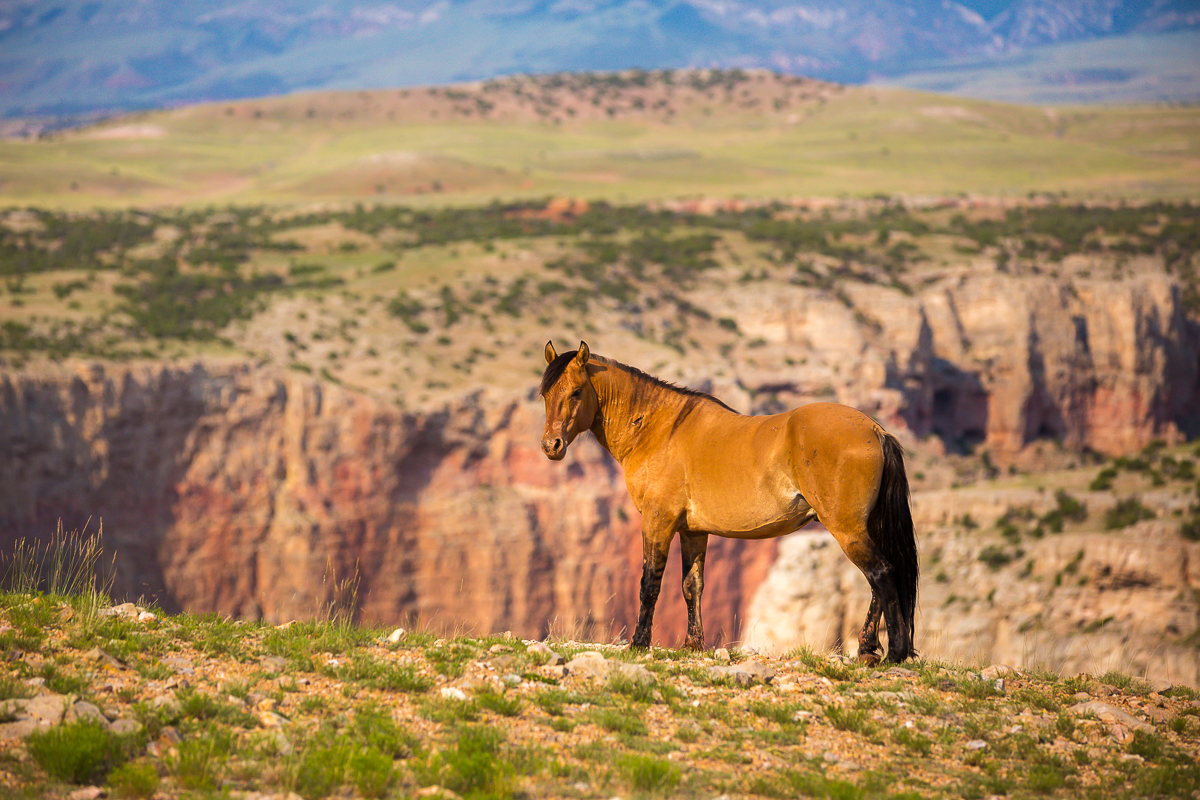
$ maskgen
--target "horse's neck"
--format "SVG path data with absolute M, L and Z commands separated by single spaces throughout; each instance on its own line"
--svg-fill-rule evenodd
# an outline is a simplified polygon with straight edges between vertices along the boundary
M 621 366 L 610 362 L 604 368 L 593 373 L 592 380 L 599 402 L 599 409 L 591 429 L 597 439 L 619 462 L 623 462 L 636 445 L 637 437 L 633 422 L 639 418 L 646 418 L 651 411 L 663 410 L 678 400 L 676 394 L 652 381 L 634 374 Z

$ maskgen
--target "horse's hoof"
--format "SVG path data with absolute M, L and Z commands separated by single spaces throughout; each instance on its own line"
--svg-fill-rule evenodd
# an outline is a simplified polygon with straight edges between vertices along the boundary
M 878 653 L 866 652 L 868 653 L 859 653 L 857 657 L 858 661 L 868 667 L 873 667 L 879 664 L 881 660 Z

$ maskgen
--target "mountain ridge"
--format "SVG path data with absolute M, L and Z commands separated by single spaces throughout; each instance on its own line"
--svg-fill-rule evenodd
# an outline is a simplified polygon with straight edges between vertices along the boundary
M 132 8 L 101 0 L 64 0 L 53 5 L 19 1 L 0 8 L 0 75 L 0 115 L 8 117 L 110 113 L 190 103 L 329 89 L 355 89 L 451 83 L 521 73 L 699 67 L 766 68 L 848 83 L 898 79 L 924 64 L 967 58 L 987 62 L 1030 49 L 1110 38 L 1200 29 L 1200 11 L 1179 0 L 1162 0 L 1148 6 L 1127 0 L 1020 0 L 998 6 L 917 0 L 877 3 L 667 0 L 645 3 L 627 2 L 504 5 L 478 0 L 433 3 L 411 0 L 367 6 L 348 0 L 316 6 L 300 0 L 263 9 L 234 3 L 210 4 L 147 2 Z M 1171 100 L 1189 89 L 1171 88 Z M 987 17 L 969 5 L 994 13 Z

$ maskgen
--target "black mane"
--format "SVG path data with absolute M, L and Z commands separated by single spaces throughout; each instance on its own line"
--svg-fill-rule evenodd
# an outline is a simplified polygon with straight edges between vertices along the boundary
M 624 370 L 640 380 L 681 395 L 711 401 L 730 411 L 735 411 L 722 401 L 708 393 L 685 387 L 681 387 L 636 368 L 593 353 L 589 359 Z M 578 350 L 573 350 L 558 355 L 546 368 L 539 387 L 539 395 L 544 396 L 555 384 L 566 370 L 567 366 L 576 356 Z

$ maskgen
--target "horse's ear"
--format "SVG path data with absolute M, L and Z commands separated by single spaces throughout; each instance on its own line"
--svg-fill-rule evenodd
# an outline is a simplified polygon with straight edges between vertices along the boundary
M 590 356 L 590 351 L 587 344 L 581 340 L 576 357 L 580 364 L 586 365 Z
M 557 356 L 557 354 L 551 340 L 546 343 L 544 354 L 547 364 L 550 364 Z

